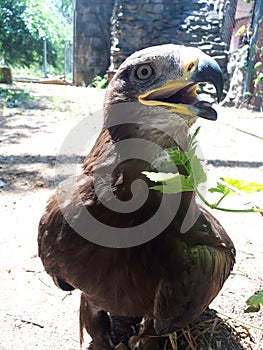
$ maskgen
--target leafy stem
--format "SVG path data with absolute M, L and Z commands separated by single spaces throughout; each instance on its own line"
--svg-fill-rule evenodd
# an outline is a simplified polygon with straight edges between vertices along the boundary
M 253 203 L 249 199 L 248 201 L 252 206 L 252 208 L 246 209 L 238 209 L 226 208 L 219 206 L 224 199 L 228 196 L 237 194 L 238 195 L 244 196 L 243 193 L 255 193 L 263 190 L 263 184 L 259 184 L 255 182 L 247 182 L 242 180 L 227 178 L 229 177 L 221 178 L 216 187 L 209 188 L 209 192 L 213 193 L 217 193 L 221 195 L 215 204 L 210 203 L 201 193 L 198 188 L 200 184 L 205 182 L 207 178 L 200 160 L 196 155 L 197 142 L 196 137 L 200 130 L 200 126 L 194 133 L 193 135 L 189 136 L 187 150 L 185 151 L 179 148 L 167 149 L 168 158 L 167 162 L 183 167 L 186 175 L 179 173 L 173 174 L 175 173 L 150 172 L 144 171 L 143 174 L 147 176 L 149 179 L 157 184 L 150 188 L 168 194 L 172 194 L 190 191 L 194 191 L 205 205 L 212 209 L 228 212 L 241 213 L 260 213 L 263 217 L 263 209 Z
M 218 206 L 221 201 L 228 195 L 226 194 L 224 194 L 216 204 L 212 204 L 208 202 L 200 192 L 197 188 L 196 191 L 196 192 L 199 197 L 203 202 L 203 203 L 209 207 L 209 208 L 214 209 L 221 211 L 239 213 L 254 213 L 259 212 L 259 213 L 263 212 L 263 210 L 261 209 L 256 209 L 252 208 L 248 209 L 233 209 L 220 207 Z

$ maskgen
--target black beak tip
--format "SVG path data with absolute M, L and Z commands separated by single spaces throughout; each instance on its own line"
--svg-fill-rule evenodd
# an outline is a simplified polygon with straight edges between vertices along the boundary
M 223 74 L 221 69 L 217 62 L 212 58 L 209 56 L 205 55 L 205 57 L 200 58 L 199 61 L 197 69 L 193 76 L 191 80 L 195 82 L 205 82 L 212 83 L 214 86 L 216 90 L 218 104 L 221 100 L 223 91 L 224 81 Z

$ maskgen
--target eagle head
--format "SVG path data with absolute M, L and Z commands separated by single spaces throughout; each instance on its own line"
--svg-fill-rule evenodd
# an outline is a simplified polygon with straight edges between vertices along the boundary
M 147 110 L 152 115 L 150 108 L 154 108 L 159 114 L 167 111 L 184 119 L 190 127 L 198 116 L 209 120 L 217 120 L 217 114 L 209 102 L 204 101 L 198 96 L 197 91 L 198 84 L 208 82 L 213 84 L 216 90 L 218 103 L 220 101 L 223 89 L 223 75 L 219 66 L 215 60 L 197 48 L 183 46 L 171 44 L 149 47 L 136 52 L 127 58 L 121 65 L 110 83 L 106 94 L 105 105 L 106 112 L 113 105 L 128 102 L 137 102 L 142 105 L 149 107 Z M 154 117 L 152 121 L 154 124 Z

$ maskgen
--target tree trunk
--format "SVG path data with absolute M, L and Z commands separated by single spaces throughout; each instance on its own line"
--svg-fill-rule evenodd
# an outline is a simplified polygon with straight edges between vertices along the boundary
M 47 78 L 47 44 L 45 39 L 43 42 L 43 46 L 44 60 L 43 64 L 44 68 L 44 78 Z
M 12 84 L 12 73 L 11 68 L 3 67 L 4 68 L 0 68 L 0 83 L 3 83 Z

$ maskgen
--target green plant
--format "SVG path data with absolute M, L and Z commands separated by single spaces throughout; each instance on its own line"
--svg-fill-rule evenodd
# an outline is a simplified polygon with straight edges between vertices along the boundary
M 0 87 L 0 99 L 5 106 L 9 108 L 13 108 L 17 107 L 21 105 L 25 102 L 31 100 L 32 100 L 32 98 L 29 93 L 29 92 L 23 90 L 13 89 L 4 88 Z
M 30 67 L 33 65 L 43 66 L 43 40 L 46 40 L 47 46 L 47 55 L 49 71 L 54 67 L 60 75 L 63 71 L 63 59 L 64 43 L 71 43 L 73 38 L 72 19 L 72 2 L 69 0 L 40 0 L 36 1 L 32 0 L 0 0 L 0 16 L 1 20 L 0 33 L 0 60 L 2 65 L 9 66 L 13 68 Z
M 246 302 L 249 307 L 247 308 L 246 312 L 255 312 L 259 311 L 261 305 L 262 307 L 263 305 L 263 290 L 256 292 L 254 295 L 250 296 Z
M 255 76 L 254 82 L 254 86 L 255 88 L 259 87 L 260 83 L 263 83 L 263 65 L 261 61 L 257 61 L 254 66 Z M 257 51 L 259 55 L 259 58 L 262 58 L 263 56 L 263 47 L 259 48 L 256 48 Z M 263 91 L 260 91 L 261 95 L 263 94 Z
M 217 182 L 217 186 L 209 189 L 210 193 L 217 193 L 221 196 L 215 203 L 211 203 L 206 200 L 199 190 L 199 185 L 205 182 L 207 178 L 200 160 L 198 158 L 195 153 L 197 145 L 196 137 L 200 130 L 200 126 L 191 137 L 189 137 L 187 150 L 185 152 L 179 148 L 166 150 L 168 157 L 167 162 L 171 162 L 178 166 L 182 166 L 184 169 L 187 175 L 183 175 L 179 173 L 173 174 L 175 173 L 150 172 L 144 171 L 143 174 L 147 176 L 152 181 L 158 183 L 158 185 L 152 186 L 151 189 L 159 191 L 163 193 L 170 194 L 178 193 L 188 191 L 195 191 L 204 204 L 213 209 L 230 212 L 258 212 L 262 213 L 263 209 L 252 204 L 251 208 L 247 209 L 238 209 L 226 208 L 219 206 L 226 196 L 240 194 L 241 191 L 249 193 L 261 191 L 263 190 L 263 184 L 228 178 L 222 178 Z
M 249 91 L 245 93 L 245 96 L 249 98 L 254 97 L 254 98 L 261 97 L 263 96 L 263 86 L 262 88 L 263 80 L 263 66 L 262 62 L 263 56 L 263 47 L 259 47 L 255 44 L 250 47 L 250 50 L 253 50 L 256 55 L 256 60 L 255 64 L 251 68 L 253 71 L 253 84 L 254 88 L 252 93 Z M 243 25 L 236 31 L 236 36 L 241 36 L 245 35 L 248 39 L 250 36 L 249 31 L 250 33 L 249 27 L 245 25 Z M 248 68 L 249 66 L 249 62 L 248 59 L 246 63 L 245 61 L 245 67 Z M 249 0 L 245 0 L 249 3 L 251 1 Z M 249 55 L 248 58 L 249 60 Z
M 99 76 L 95 76 L 93 80 L 92 81 L 92 85 L 93 87 L 103 89 L 107 87 L 108 83 L 107 79 L 104 77 Z

